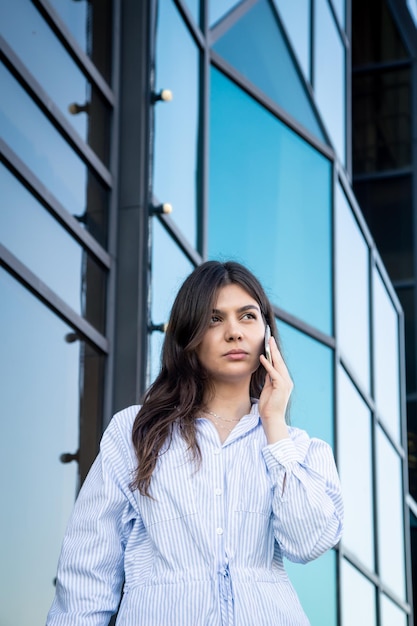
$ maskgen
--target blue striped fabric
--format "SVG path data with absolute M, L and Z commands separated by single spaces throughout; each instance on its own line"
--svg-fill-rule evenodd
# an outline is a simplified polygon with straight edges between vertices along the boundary
M 116 611 L 122 594 L 117 624 L 124 626 L 305 626 L 309 623 L 283 567 L 283 556 L 301 564 L 315 558 L 334 545 L 340 538 L 343 512 L 339 481 L 331 449 L 325 442 L 311 438 L 303 431 L 290 427 L 290 438 L 268 446 L 255 402 L 250 413 L 239 422 L 222 446 L 213 424 L 208 419 L 198 418 L 198 430 L 202 456 L 200 468 L 191 461 L 183 440 L 175 433 L 170 447 L 160 456 L 151 481 L 152 500 L 129 488 L 136 465 L 130 431 L 139 406 L 131 407 L 115 415 L 103 436 L 100 452 L 82 488 L 65 536 L 59 564 L 56 595 L 47 619 L 47 626 L 105 626 Z

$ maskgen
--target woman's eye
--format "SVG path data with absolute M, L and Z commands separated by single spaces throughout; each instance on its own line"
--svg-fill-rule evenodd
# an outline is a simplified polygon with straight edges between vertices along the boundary
M 256 319 L 256 318 L 255 314 L 251 313 L 246 313 L 243 317 L 242 319 Z
M 218 316 L 212 315 L 210 319 L 210 323 L 212 324 L 216 323 L 220 321 L 220 318 Z

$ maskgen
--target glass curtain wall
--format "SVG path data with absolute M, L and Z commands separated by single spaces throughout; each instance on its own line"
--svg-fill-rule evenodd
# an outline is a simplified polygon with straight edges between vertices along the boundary
M 173 90 L 173 100 L 155 104 L 155 147 L 152 195 L 154 203 L 172 202 L 173 214 L 154 216 L 151 221 L 151 317 L 155 331 L 150 335 L 149 382 L 158 371 L 161 333 L 178 286 L 195 265 L 207 258 L 234 259 L 247 265 L 265 285 L 274 305 L 285 354 L 295 383 L 291 422 L 330 443 L 336 454 L 346 500 L 346 533 L 339 547 L 307 566 L 287 566 L 313 626 L 411 624 L 409 538 L 405 514 L 405 473 L 407 468 L 404 433 L 402 312 L 349 184 L 350 140 L 346 112 L 349 50 L 346 2 L 325 0 L 212 2 L 169 0 L 157 3 L 155 93 L 165 88 Z
M 111 264 L 108 243 L 109 204 L 112 181 L 110 170 L 110 123 L 114 101 L 112 89 L 111 40 L 112 7 L 110 0 L 100 3 L 100 9 L 87 2 L 18 0 L 0 3 L 0 271 L 0 376 L 2 383 L 1 445 L 3 510 L 0 525 L 2 563 L 1 574 L 1 622 L 10 626 L 26 626 L 43 623 L 52 600 L 57 561 L 65 527 L 80 484 L 96 453 L 103 417 L 104 372 L 108 346 L 106 327 L 107 280 Z

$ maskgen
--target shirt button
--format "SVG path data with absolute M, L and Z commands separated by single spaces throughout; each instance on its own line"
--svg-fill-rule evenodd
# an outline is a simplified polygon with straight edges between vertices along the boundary
M 215 455 L 219 455 L 220 453 L 221 452 L 219 448 L 215 448 L 213 451 L 213 452 Z
M 216 529 L 216 533 L 219 535 L 222 535 L 224 531 L 223 532 L 223 528 L 219 527 Z
M 222 489 L 220 488 L 216 488 L 215 491 L 215 495 L 218 496 L 222 495 Z

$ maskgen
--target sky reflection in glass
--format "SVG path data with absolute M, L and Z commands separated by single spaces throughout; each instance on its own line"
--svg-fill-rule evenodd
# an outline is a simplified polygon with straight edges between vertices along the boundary
M 333 413 L 333 351 L 329 348 L 282 321 L 278 320 L 277 324 L 282 342 L 283 354 L 295 385 L 291 397 L 291 424 L 307 431 L 310 436 L 320 438 L 333 446 L 334 442 Z
M 331 187 L 331 163 L 218 71 L 213 68 L 211 88 L 211 110 L 209 240 L 209 258 L 234 258 L 249 266 L 261 280 L 274 303 L 328 334 L 332 334 Z
M 370 322 L 369 299 L 369 253 L 367 244 L 354 217 L 352 210 L 341 187 L 337 184 L 336 191 L 336 265 L 337 299 L 336 305 L 337 315 L 337 335 L 344 359 L 351 366 L 362 386 L 368 391 L 370 390 Z
M 171 0 L 159 4 L 157 35 L 156 90 L 169 89 L 173 91 L 173 100 L 169 102 L 160 102 L 155 105 L 155 150 L 153 192 L 159 202 L 167 202 L 173 205 L 172 218 L 180 228 L 192 245 L 196 245 L 198 168 L 199 84 L 199 54 L 198 49 Z
M 343 626 L 356 626 L 360 625 L 373 626 L 377 626 L 375 589 L 372 583 L 347 561 L 343 558 L 341 570 L 342 610 L 341 610 Z
M 310 80 L 310 0 L 274 0 L 275 4 L 279 11 L 280 16 L 282 20 L 305 76 L 308 81 Z
M 345 525 L 343 537 L 343 543 L 351 552 L 357 556 L 370 571 L 374 571 L 374 535 L 372 453 L 371 426 L 371 412 L 359 394 L 343 368 L 339 365 L 338 372 L 338 436 L 340 443 L 338 450 L 338 464 L 344 497 L 345 513 Z
M 324 137 L 297 69 L 289 52 L 279 25 L 267 0 L 262 0 L 250 10 L 229 30 L 214 44 L 214 50 L 221 55 L 241 73 L 256 85 L 293 117 L 324 142 Z
M 346 160 L 346 147 L 345 134 L 346 130 L 345 111 L 346 88 L 345 83 L 345 51 L 337 29 L 327 0 L 315 0 L 315 41 L 314 68 L 314 90 L 317 103 L 337 154 L 343 165 Z
M 3 510 L 10 513 L 0 516 L 0 536 L 8 539 L 2 543 L 0 583 L 4 600 L 1 607 L 2 623 L 11 626 L 31 626 L 44 623 L 54 592 L 53 582 L 63 535 L 74 501 L 77 485 L 77 463 L 63 464 L 58 459 L 63 452 L 75 452 L 78 448 L 78 441 L 81 345 L 79 341 L 69 343 L 65 341 L 65 335 L 73 330 L 61 321 L 4 271 L 0 269 L 0 376 L 2 383 L 2 418 L 0 422 L 0 455 L 5 471 L 1 472 L 0 483 Z

